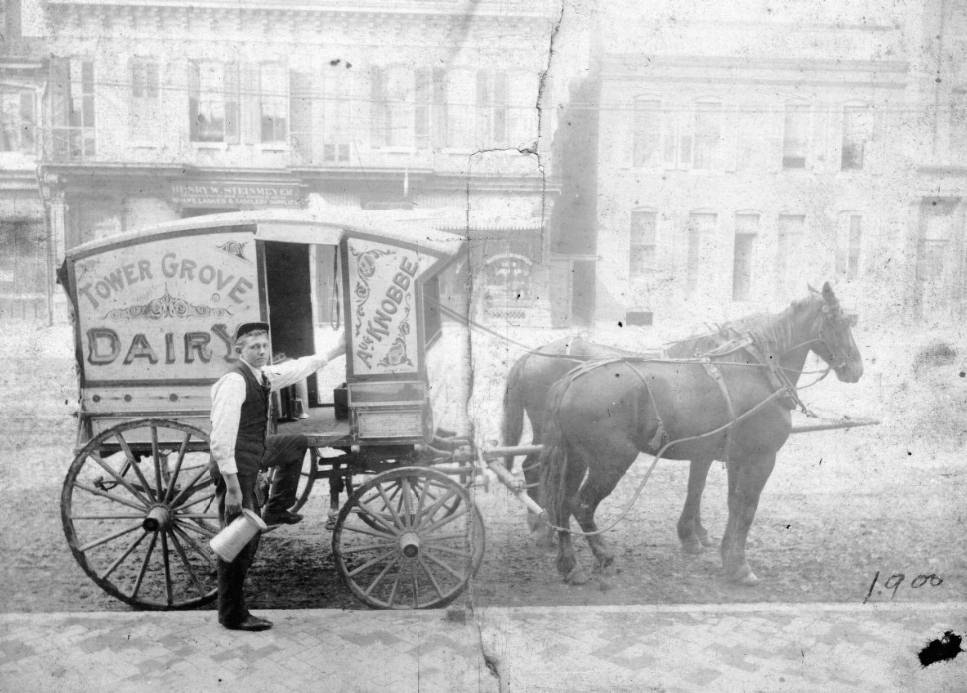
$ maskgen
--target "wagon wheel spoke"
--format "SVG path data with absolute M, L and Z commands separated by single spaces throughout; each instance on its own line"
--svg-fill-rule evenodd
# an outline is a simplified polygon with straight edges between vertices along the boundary
M 411 527 L 418 518 L 415 518 L 413 512 L 413 502 L 412 495 L 414 491 L 411 486 L 409 478 L 403 477 L 400 482 L 402 501 L 405 513 L 406 527 Z
M 177 507 L 197 490 L 206 487 L 212 483 L 210 478 L 201 484 L 198 484 L 199 479 L 204 475 L 209 473 L 209 469 L 204 466 L 199 469 L 198 473 L 194 476 L 186 487 L 180 491 L 176 497 L 169 503 L 173 507 Z
M 196 533 L 201 535 L 205 538 L 208 539 L 217 534 L 217 532 L 206 527 L 196 520 L 191 522 L 179 522 L 178 524 L 185 530 L 191 530 Z
M 395 600 L 395 596 L 398 590 L 399 585 L 401 577 L 400 571 L 397 571 L 390 593 L 387 600 L 387 605 L 392 608 Z
M 150 428 L 151 438 L 151 452 L 155 470 L 155 475 L 157 494 L 159 501 L 163 498 L 162 494 L 163 486 L 161 464 L 161 456 L 159 451 L 157 426 L 153 424 Z M 167 541 L 162 536 L 163 546 Z M 167 550 L 165 554 L 167 557 Z
M 458 579 L 462 579 L 462 575 L 440 559 L 434 556 L 430 552 L 424 551 L 422 555 L 439 566 Z
M 167 536 L 167 532 L 160 533 L 161 538 L 162 554 L 164 572 L 165 586 L 165 592 L 166 602 L 170 607 L 173 603 L 172 580 L 169 557 Z
M 359 566 L 348 572 L 349 577 L 353 577 L 358 574 L 371 567 L 378 564 L 382 561 L 397 553 L 397 549 L 394 547 L 389 550 L 367 561 Z
M 396 542 L 382 542 L 380 543 L 376 543 L 344 548 L 341 549 L 341 553 L 345 555 L 359 553 L 366 551 L 370 551 L 389 548 L 390 547 L 396 547 Z
M 139 523 L 115 532 L 109 535 L 96 539 L 85 544 L 77 549 L 84 552 L 85 552 L 91 549 L 108 543 L 120 537 L 142 528 L 140 523 Z
M 397 509 L 394 509 L 390 500 L 387 496 L 381 485 L 377 485 L 377 490 L 385 505 L 385 506 L 390 512 L 392 514 L 395 526 L 400 528 L 405 527 L 405 525 L 402 520 Z
M 115 520 L 134 519 L 141 520 L 145 517 L 143 512 L 138 514 L 132 514 L 118 515 L 106 514 L 88 515 L 84 514 L 80 515 L 73 514 L 69 516 L 73 520 Z
M 112 495 L 108 493 L 94 488 L 75 480 L 72 485 L 94 495 L 105 498 L 113 502 L 118 503 L 143 512 L 146 508 L 142 505 L 138 505 L 133 502 Z
M 180 517 L 185 515 L 182 511 L 195 505 L 208 501 L 215 499 L 216 495 L 213 491 L 211 494 L 184 504 L 180 505 L 177 511 Z
M 452 488 L 447 489 L 446 495 L 440 497 L 435 500 L 423 514 L 426 517 L 432 518 L 443 504 L 453 496 L 457 495 L 457 491 Z
M 198 543 L 192 536 L 187 533 L 181 523 L 175 522 L 173 529 L 180 536 L 184 542 L 196 552 L 200 556 L 210 563 L 212 563 L 212 558 L 210 553 L 205 550 L 203 546 Z
M 430 581 L 439 598 L 443 598 L 444 594 L 434 576 L 425 563 L 422 556 L 417 561 Z
M 132 485 L 116 470 L 106 462 L 97 454 L 92 453 L 88 456 L 92 459 L 124 488 L 136 498 L 142 502 L 146 506 L 151 504 L 152 500 L 142 494 Z
M 360 500 L 357 504 L 359 510 L 365 512 L 368 517 L 373 520 L 373 522 L 384 528 L 389 534 L 396 534 L 396 528 L 391 524 L 391 520 L 385 515 L 372 510 L 369 506 Z M 365 521 L 365 518 L 359 518 Z
M 169 476 L 167 488 L 164 497 L 164 502 L 169 502 L 174 488 L 181 470 L 191 436 L 191 431 L 185 431 L 184 436 L 178 451 L 178 455 L 174 470 Z
M 441 546 L 428 541 L 423 547 L 427 550 L 433 549 L 431 550 L 435 552 L 441 552 L 456 556 L 463 558 L 469 558 L 472 556 L 471 552 L 445 546 Z M 456 535 L 452 538 L 463 538 L 462 535 Z
M 152 501 L 159 499 L 160 488 L 157 494 L 153 488 L 152 489 L 140 468 L 138 460 L 131 449 L 128 443 L 120 431 L 116 431 L 115 435 L 124 453 L 128 463 L 143 486 L 146 494 L 150 496 Z
M 131 599 L 135 599 L 141 586 L 148 567 L 149 561 L 157 540 L 157 533 L 153 533 L 152 537 L 142 562 L 139 572 L 132 590 L 129 596 Z
M 399 556 L 398 556 L 388 563 L 373 580 L 368 587 L 364 590 L 364 594 L 369 595 L 372 593 L 378 583 L 382 581 L 383 579 L 395 565 L 397 565 L 399 561 Z M 395 593 L 395 584 L 393 590 L 389 598 L 392 600 L 392 594 Z M 397 574 L 397 582 L 398 580 L 398 572 Z
M 375 531 L 356 526 L 344 525 L 343 530 L 375 537 L 384 540 L 390 537 L 385 533 L 379 533 Z
M 183 565 L 187 571 L 190 579 L 201 597 L 205 596 L 206 591 L 195 573 L 194 569 L 188 559 L 186 553 L 177 538 L 175 527 L 173 527 L 168 530 L 170 532 L 171 542 L 175 549 Z
M 121 555 L 113 561 L 111 565 L 100 575 L 104 579 L 109 577 L 137 547 L 149 533 L 145 531 L 131 543 Z
M 417 609 L 420 605 L 420 601 L 419 597 L 420 593 L 418 574 L 416 570 L 411 571 L 413 594 L 413 607 Z
M 431 533 L 447 524 L 465 516 L 469 511 L 465 505 L 461 510 L 456 511 L 440 520 L 437 521 L 428 526 L 421 528 L 421 532 Z

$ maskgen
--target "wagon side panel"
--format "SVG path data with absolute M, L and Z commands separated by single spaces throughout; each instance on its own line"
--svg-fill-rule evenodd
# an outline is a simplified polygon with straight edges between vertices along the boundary
M 80 377 L 82 429 L 91 436 L 123 420 L 156 416 L 185 420 L 207 427 L 210 385 L 235 361 L 231 336 L 238 323 L 266 319 L 265 297 L 259 283 L 259 260 L 252 226 L 197 230 L 122 242 L 71 259 L 69 292 L 75 306 L 77 353 Z

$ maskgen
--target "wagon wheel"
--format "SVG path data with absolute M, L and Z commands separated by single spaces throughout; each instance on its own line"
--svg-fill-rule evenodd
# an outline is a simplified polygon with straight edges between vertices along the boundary
M 450 602 L 462 592 L 480 565 L 485 543 L 482 519 L 467 490 L 446 474 L 429 468 L 405 467 L 376 475 L 358 488 L 340 511 L 332 539 L 332 550 L 340 575 L 353 594 L 371 607 L 400 609 L 440 607 Z
M 123 423 L 103 431 L 85 445 L 72 462 L 62 489 L 61 508 L 63 526 L 70 549 L 83 570 L 106 592 L 131 605 L 148 609 L 171 609 L 192 607 L 211 601 L 216 595 L 215 560 L 207 545 L 208 539 L 220 530 L 214 488 L 208 472 L 209 436 L 198 428 L 171 420 L 144 419 Z

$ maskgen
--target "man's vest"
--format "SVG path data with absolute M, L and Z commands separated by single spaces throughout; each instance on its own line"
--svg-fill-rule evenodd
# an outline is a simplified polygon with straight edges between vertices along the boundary
M 270 388 L 262 385 L 257 379 L 251 368 L 239 361 L 234 370 L 243 377 L 246 387 L 245 399 L 242 405 L 235 447 L 236 464 L 240 472 L 256 473 L 265 450 L 265 444 Z

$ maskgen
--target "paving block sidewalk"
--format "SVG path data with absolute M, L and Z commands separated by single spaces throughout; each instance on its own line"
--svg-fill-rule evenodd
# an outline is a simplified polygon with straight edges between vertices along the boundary
M 276 623 L 272 630 L 261 633 L 230 632 L 217 625 L 213 611 L 1 614 L 0 619 L 0 691 L 388 691 L 967 691 L 967 654 L 922 668 L 917 655 L 926 644 L 951 630 L 962 635 L 967 628 L 967 604 L 903 604 L 855 605 L 746 605 L 486 608 L 471 612 L 423 611 L 395 612 L 319 610 L 259 611 Z

